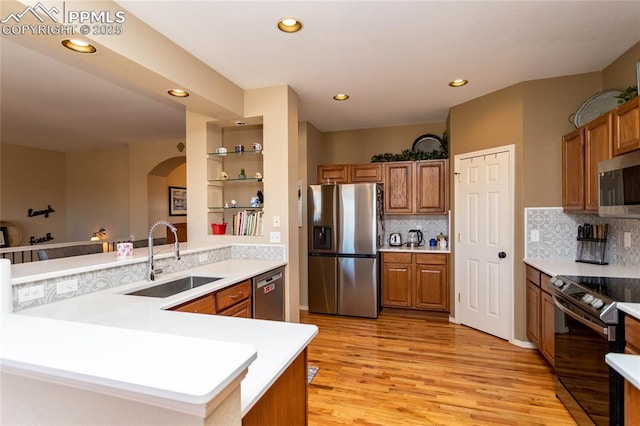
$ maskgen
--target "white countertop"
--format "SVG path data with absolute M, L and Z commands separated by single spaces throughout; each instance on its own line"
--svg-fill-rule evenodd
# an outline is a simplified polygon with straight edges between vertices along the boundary
M 618 353 L 610 353 L 605 356 L 606 362 L 626 380 L 633 384 L 636 388 L 640 389 L 640 356 Z
M 66 324 L 88 323 L 96 334 L 95 339 L 99 341 L 101 337 L 115 344 L 105 346 L 103 356 L 97 350 L 97 358 L 88 358 L 85 377 L 90 381 L 95 377 L 108 377 L 109 371 L 117 367 L 109 355 L 121 358 L 123 345 L 116 343 L 121 332 L 124 345 L 127 336 L 136 336 L 140 352 L 137 359 L 146 361 L 145 368 L 152 371 L 183 369 L 185 357 L 196 366 L 220 367 L 224 371 L 235 369 L 252 359 L 251 350 L 258 354 L 241 384 L 241 407 L 243 417 L 289 365 L 304 349 L 317 333 L 317 327 L 310 325 L 168 311 L 165 309 L 283 265 L 283 261 L 241 260 L 228 260 L 163 276 L 155 285 L 174 278 L 192 274 L 220 276 L 224 278 L 213 283 L 166 298 L 155 298 L 123 295 L 123 293 L 148 286 L 146 282 L 135 283 L 23 310 L 8 317 L 45 317 L 44 323 L 63 323 L 55 320 L 72 321 Z M 24 336 L 23 340 L 13 340 L 10 354 L 19 362 L 24 353 L 22 347 L 36 347 L 39 343 L 38 335 L 31 338 L 24 328 L 28 326 L 20 321 L 11 321 L 7 325 L 18 328 L 11 333 Z M 172 358 L 158 355 L 164 345 L 168 355 L 172 349 L 168 346 L 178 346 L 176 339 L 192 342 L 185 346 L 185 353 Z M 35 352 L 28 362 L 33 366 L 48 365 L 49 349 Z M 61 352 L 79 350 L 85 345 L 82 340 L 66 339 L 67 348 L 58 348 Z M 211 356 L 206 359 L 188 358 L 189 348 L 193 351 L 200 347 Z M 212 376 L 205 380 L 213 393 L 221 383 L 218 377 Z M 179 392 L 180 381 L 172 386 L 171 376 L 166 377 L 167 392 Z M 139 377 L 131 386 L 144 384 L 145 377 Z M 62 327 L 60 336 L 64 335 L 65 326 L 48 324 L 52 327 Z M 67 365 L 61 362 L 57 367 L 64 371 Z M 243 354 L 232 360 L 234 353 Z M 148 386 L 155 387 L 155 382 L 148 382 Z M 58 339 L 50 341 L 55 347 Z M 1 355 L 5 358 L 4 343 Z
M 600 265 L 577 262 L 569 260 L 530 259 L 526 258 L 522 260 L 527 264 L 551 276 L 558 275 L 596 276 L 622 277 L 629 278 L 637 278 L 640 274 L 640 269 L 631 267 L 613 264 L 607 265 Z
M 421 253 L 427 253 L 431 254 L 436 253 L 442 253 L 449 254 L 451 250 L 447 247 L 446 249 L 442 249 L 436 246 L 425 245 L 417 247 L 398 246 L 394 246 L 384 245 L 378 249 L 378 251 L 385 252 L 398 252 Z
M 617 303 L 617 308 L 634 317 L 639 320 L 640 320 L 640 303 Z

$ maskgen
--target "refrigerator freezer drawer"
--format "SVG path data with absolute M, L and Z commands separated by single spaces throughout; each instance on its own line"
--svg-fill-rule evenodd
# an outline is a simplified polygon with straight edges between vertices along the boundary
M 339 290 L 338 303 L 338 314 L 344 315 L 373 318 L 377 318 L 379 310 L 379 293 L 377 279 L 377 265 L 375 257 L 338 257 Z
M 308 258 L 308 289 L 309 311 L 315 313 L 320 313 L 337 314 L 337 258 L 331 255 L 327 256 L 310 255 Z

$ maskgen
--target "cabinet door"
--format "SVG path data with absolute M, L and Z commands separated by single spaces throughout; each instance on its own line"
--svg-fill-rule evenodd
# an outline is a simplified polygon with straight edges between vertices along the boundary
M 625 316 L 625 339 L 626 345 L 625 352 L 631 354 L 640 355 L 640 321 L 630 316 Z
M 585 210 L 597 212 L 599 203 L 599 185 L 598 162 L 612 158 L 612 114 L 605 114 L 590 122 L 584 128 L 585 158 L 585 199 L 584 197 Z
M 324 165 L 318 166 L 317 171 L 317 184 L 328 183 L 349 183 L 349 165 L 345 164 L 341 165 Z
M 624 380 L 624 426 L 637 426 L 640 422 L 640 390 L 634 386 L 630 381 Z
M 350 165 L 350 182 L 354 183 L 361 182 L 368 182 L 375 183 L 383 181 L 382 170 L 382 163 L 373 163 L 371 164 L 354 164 Z
M 541 320 L 540 333 L 540 350 L 543 355 L 552 366 L 554 366 L 554 353 L 555 331 L 555 308 L 552 296 L 542 290 L 541 295 L 541 301 L 540 316 Z
M 526 299 L 527 303 L 527 311 L 526 315 L 527 319 L 527 336 L 531 342 L 535 344 L 539 349 L 540 345 L 540 287 L 529 281 L 527 281 Z
M 391 214 L 400 213 L 410 213 L 414 212 L 414 192 L 413 183 L 414 171 L 413 162 L 391 162 L 384 164 L 384 184 L 385 182 L 384 207 L 385 213 Z
M 563 207 L 565 211 L 581 211 L 584 207 L 584 141 L 582 127 L 564 136 L 562 141 L 563 147 L 562 187 L 563 197 Z
M 614 112 L 614 147 L 613 149 L 614 155 L 618 155 L 640 149 L 640 97 L 636 97 L 617 108 Z
M 449 311 L 448 276 L 447 265 L 424 265 L 418 264 L 416 267 L 416 289 L 415 308 L 442 311 Z
M 383 263 L 382 294 L 382 305 L 389 307 L 412 307 L 412 267 L 410 263 Z
M 244 300 L 243 302 L 221 311 L 217 313 L 217 315 L 237 317 L 246 318 L 252 318 L 251 300 Z
M 447 160 L 429 160 L 416 163 L 416 181 L 417 188 L 416 213 L 446 214 L 448 209 L 447 178 Z

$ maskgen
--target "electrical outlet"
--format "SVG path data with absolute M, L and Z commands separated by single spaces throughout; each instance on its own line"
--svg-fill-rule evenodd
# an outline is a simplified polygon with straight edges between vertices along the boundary
M 279 228 L 280 226 L 280 217 L 278 216 L 273 216 L 273 228 Z
M 198 259 L 200 264 L 206 263 L 208 260 L 208 255 L 206 253 L 198 255 Z
M 273 243 L 280 243 L 281 241 L 281 233 L 278 231 L 274 231 L 270 232 L 270 242 Z
M 33 287 L 23 288 L 18 290 L 18 298 L 20 303 L 38 299 L 44 297 L 44 285 L 31 286 Z
M 58 295 L 73 292 L 78 290 L 78 279 L 74 279 L 72 280 L 68 280 L 56 283 L 56 294 Z
M 530 238 L 531 242 L 539 242 L 540 237 L 539 234 L 539 230 L 531 230 L 530 234 Z
M 631 232 L 624 232 L 624 247 L 626 248 L 630 248 L 631 246 Z

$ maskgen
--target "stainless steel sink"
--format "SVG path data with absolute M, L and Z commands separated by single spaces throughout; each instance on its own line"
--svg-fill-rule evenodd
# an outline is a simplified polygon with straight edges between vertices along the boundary
M 124 293 L 127 295 L 144 296 L 162 298 L 167 297 L 201 286 L 214 282 L 223 278 L 217 277 L 188 276 L 186 277 L 149 287 L 129 293 Z

